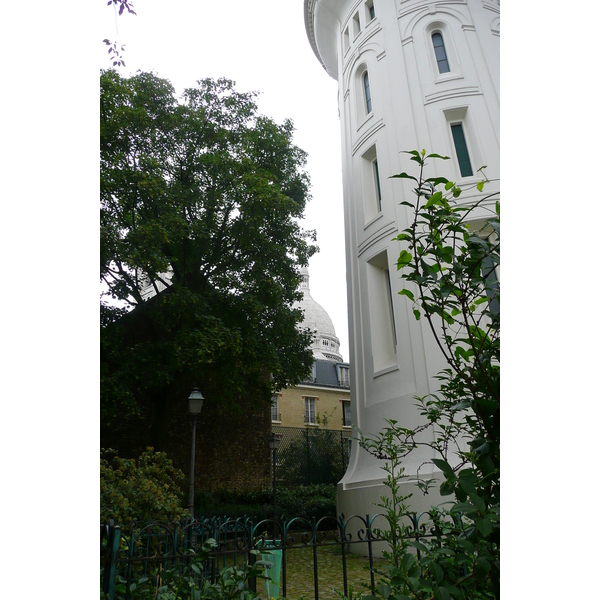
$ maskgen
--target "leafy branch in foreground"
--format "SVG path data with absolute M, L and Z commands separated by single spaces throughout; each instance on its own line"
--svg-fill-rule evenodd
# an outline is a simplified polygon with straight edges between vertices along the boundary
M 449 158 L 423 151 L 407 152 L 419 166 L 418 177 L 403 172 L 392 177 L 415 181 L 415 200 L 402 202 L 414 212 L 413 222 L 394 239 L 407 245 L 399 254 L 397 266 L 408 286 L 399 293 L 411 300 L 415 319 L 425 319 L 448 365 L 437 377 L 440 382 L 439 392 L 417 399 L 424 422 L 413 429 L 400 426 L 391 419 L 377 436 L 363 438 L 360 443 L 368 452 L 386 461 L 386 470 L 420 446 L 433 450 L 432 463 L 440 470 L 443 480 L 439 489 L 442 496 L 454 496 L 450 509 L 434 508 L 430 512 L 434 535 L 430 540 L 410 543 L 419 550 L 419 559 L 406 554 L 399 566 L 410 567 L 399 570 L 397 560 L 388 569 L 386 585 L 373 591 L 382 597 L 451 599 L 497 598 L 499 594 L 500 425 L 500 288 L 497 273 L 500 262 L 500 206 L 491 194 L 472 204 L 461 204 L 458 200 L 463 192 L 456 184 L 443 177 L 425 177 L 427 160 Z M 403 503 L 385 506 L 389 518 L 398 520 Z M 434 481 L 419 478 L 419 485 L 426 494 Z M 488 179 L 484 178 L 472 187 L 482 192 Z M 399 491 L 390 486 L 389 476 L 387 484 L 393 498 Z M 433 428 L 434 435 L 422 435 Z

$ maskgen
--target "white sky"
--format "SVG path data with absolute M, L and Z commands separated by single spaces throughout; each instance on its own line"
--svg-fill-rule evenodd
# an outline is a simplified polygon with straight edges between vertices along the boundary
M 260 91 L 259 111 L 281 123 L 286 118 L 292 119 L 296 128 L 294 143 L 308 153 L 307 170 L 312 180 L 312 198 L 307 207 L 304 228 L 317 230 L 317 244 L 321 250 L 309 262 L 311 296 L 326 309 L 333 321 L 345 360 L 349 359 L 342 190 L 340 126 L 337 105 L 337 82 L 326 73 L 311 49 L 304 27 L 303 0 L 263 0 L 259 3 L 243 0 L 200 2 L 196 0 L 169 0 L 168 7 L 160 0 L 132 0 L 137 16 L 126 14 L 116 18 L 112 7 L 102 6 L 98 37 L 125 44 L 124 60 L 127 66 L 119 69 L 122 74 L 132 74 L 138 70 L 151 71 L 171 81 L 178 93 L 205 77 L 225 77 L 235 81 L 239 91 Z M 101 67 L 110 67 L 106 46 L 99 44 Z

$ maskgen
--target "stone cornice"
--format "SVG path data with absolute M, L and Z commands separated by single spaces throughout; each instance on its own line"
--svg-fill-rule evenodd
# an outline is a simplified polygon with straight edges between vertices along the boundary
M 305 0 L 304 7 L 304 12 L 305 26 L 310 45 L 314 53 L 325 70 L 327 70 L 318 50 L 316 42 L 314 24 L 314 11 L 317 1 L 318 0 Z

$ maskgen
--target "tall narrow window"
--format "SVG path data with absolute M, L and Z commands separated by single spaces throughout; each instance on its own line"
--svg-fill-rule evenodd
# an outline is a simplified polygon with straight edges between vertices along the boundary
M 342 400 L 343 412 L 343 427 L 349 427 L 352 425 L 351 412 L 351 404 L 349 400 Z
M 360 32 L 361 31 L 360 26 L 360 21 L 359 14 L 358 12 L 354 15 L 353 20 L 353 29 L 354 37 L 356 38 Z
M 365 225 L 382 213 L 382 192 L 379 169 L 378 159 L 375 144 L 362 155 L 361 166 L 362 191 L 363 203 L 363 212 L 365 221 Z
M 440 74 L 445 73 L 450 71 L 447 55 L 442 35 L 438 32 L 432 34 L 432 41 L 437 62 L 438 68 Z
M 374 177 L 376 185 L 376 196 L 377 202 L 378 210 L 380 213 L 382 209 L 381 204 L 381 193 L 379 173 L 378 164 L 377 158 L 373 161 Z
M 349 367 L 341 367 L 340 365 L 339 370 L 339 385 L 343 387 L 349 387 Z
M 369 298 L 369 306 L 371 330 L 371 349 L 373 360 L 373 368 L 375 373 L 397 364 L 396 352 L 397 340 L 393 301 L 387 255 L 387 251 L 384 251 L 367 261 L 367 278 Z
M 369 0 L 366 4 L 366 9 L 367 17 L 369 21 L 374 19 L 375 17 L 375 12 L 373 0 Z
M 472 168 L 467 146 L 462 123 L 459 123 L 451 125 L 451 129 L 456 152 L 458 162 L 460 171 L 462 177 L 472 176 L 473 174 Z
M 349 48 L 350 44 L 349 37 L 349 30 L 347 26 L 343 34 L 343 49 L 345 53 Z
M 279 395 L 275 394 L 272 396 L 271 411 L 271 420 L 274 421 L 281 421 L 281 415 L 279 414 L 278 407 L 278 396 Z
M 316 424 L 316 419 L 315 398 L 313 397 L 305 397 L 305 424 Z
M 371 97 L 369 79 L 367 70 L 364 72 L 363 79 L 364 90 L 365 96 L 366 112 L 367 114 L 371 113 L 372 109 Z

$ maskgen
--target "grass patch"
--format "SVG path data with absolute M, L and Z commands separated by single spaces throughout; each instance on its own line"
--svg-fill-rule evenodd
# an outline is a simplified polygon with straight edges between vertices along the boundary
M 314 599 L 313 565 L 312 551 L 311 547 L 287 549 L 287 582 L 286 599 L 291 600 L 307 600 Z M 336 590 L 343 592 L 343 569 L 341 552 L 337 546 L 326 546 L 317 548 L 317 556 L 319 597 L 328 600 L 334 599 L 339 600 Z M 370 583 L 369 562 L 367 557 L 348 554 L 346 558 L 348 578 L 348 585 L 352 585 L 355 592 L 367 590 Z M 257 584 L 257 592 L 264 598 L 264 582 Z M 280 590 L 280 598 L 282 598 L 283 591 L 281 581 Z

